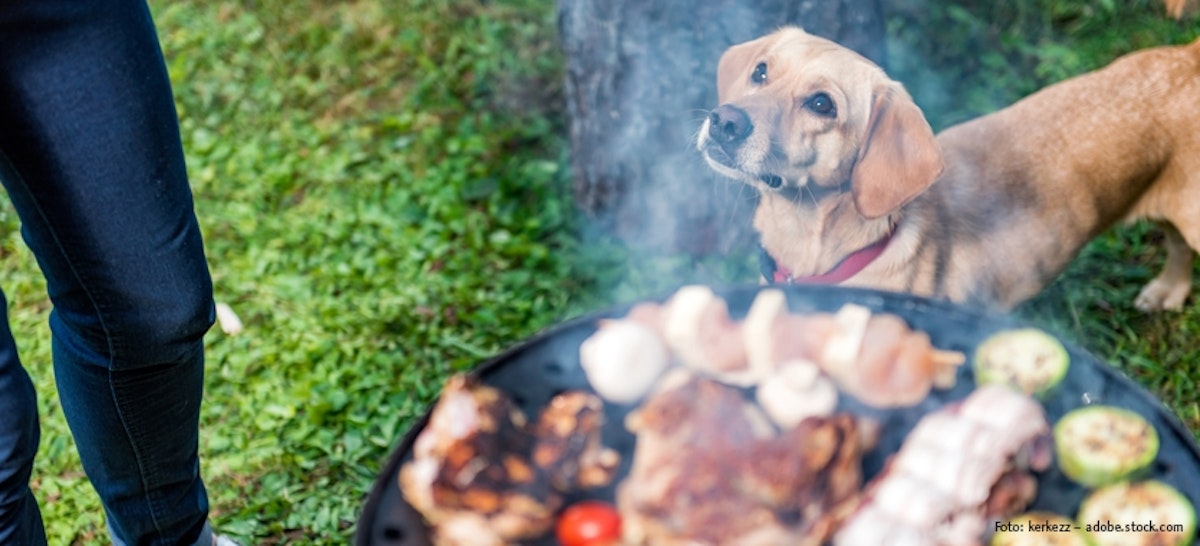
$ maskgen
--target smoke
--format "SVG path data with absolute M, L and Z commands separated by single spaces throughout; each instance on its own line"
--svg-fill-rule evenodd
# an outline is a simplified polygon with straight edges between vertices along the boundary
M 884 54 L 882 9 L 877 1 L 828 0 L 822 1 L 752 0 L 701 2 L 682 0 L 560 0 L 560 33 L 567 64 L 566 84 L 576 199 L 591 220 L 592 235 L 614 236 L 631 247 L 653 254 L 676 252 L 696 256 L 749 254 L 756 249 L 756 237 L 750 223 L 757 195 L 747 186 L 720 178 L 704 164 L 695 146 L 696 133 L 709 110 L 718 105 L 715 84 L 717 61 L 729 46 L 764 35 L 786 24 L 799 24 L 814 33 L 830 37 L 882 62 Z

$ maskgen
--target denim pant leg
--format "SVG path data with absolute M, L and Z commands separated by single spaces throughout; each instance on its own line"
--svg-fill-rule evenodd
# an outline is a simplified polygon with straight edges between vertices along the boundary
M 37 505 L 28 485 L 39 438 L 38 418 L 35 392 L 29 377 L 19 362 L 14 341 L 9 330 L 6 313 L 7 303 L 0 291 L 0 545 L 15 544 L 33 546 L 44 546 L 46 541 Z
M 84 469 L 105 507 L 110 534 L 118 546 L 204 543 L 208 503 L 198 468 L 198 420 L 203 378 L 203 336 L 213 322 L 212 288 L 188 184 L 171 90 L 149 9 L 143 0 L 40 0 L 33 2 L 0 0 L 0 176 L 22 222 L 22 233 L 45 275 L 53 309 L 50 319 L 54 365 L 63 410 L 79 450 Z

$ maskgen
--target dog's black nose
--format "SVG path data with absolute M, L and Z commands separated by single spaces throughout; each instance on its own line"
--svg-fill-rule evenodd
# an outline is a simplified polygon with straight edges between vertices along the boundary
M 753 126 L 749 117 L 745 111 L 735 106 L 724 104 L 709 112 L 709 136 L 722 145 L 738 143 L 746 138 L 753 130 Z

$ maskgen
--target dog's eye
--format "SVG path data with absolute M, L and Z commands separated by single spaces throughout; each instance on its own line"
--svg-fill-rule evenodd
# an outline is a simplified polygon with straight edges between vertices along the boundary
M 760 85 L 766 82 L 767 78 L 767 67 L 766 63 L 758 63 L 755 68 L 751 76 L 751 81 L 753 84 Z
M 819 115 L 827 117 L 836 117 L 837 111 L 835 104 L 828 94 L 821 92 L 808 98 L 804 103 L 804 107 L 813 112 Z

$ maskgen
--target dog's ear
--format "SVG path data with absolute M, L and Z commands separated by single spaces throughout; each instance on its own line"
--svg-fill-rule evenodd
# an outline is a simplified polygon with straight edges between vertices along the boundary
M 903 93 L 886 87 L 876 93 L 868 125 L 867 136 L 864 140 L 851 176 L 851 187 L 856 207 L 861 215 L 867 218 L 876 218 L 892 213 L 931 186 L 943 170 L 942 155 L 931 128 L 920 109 Z

